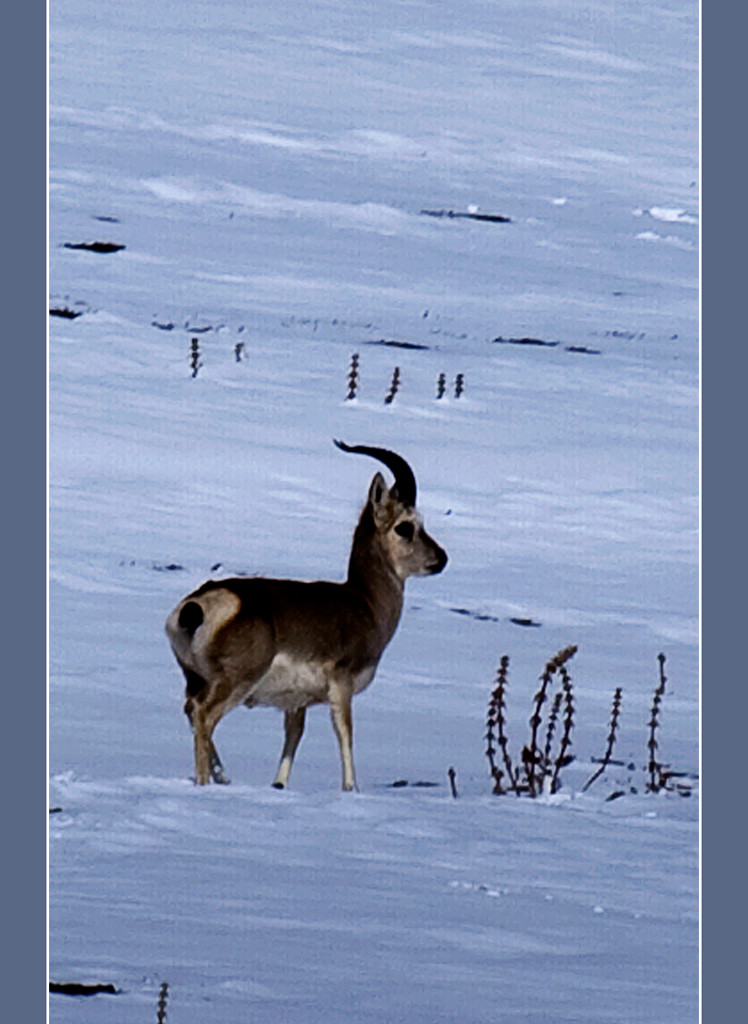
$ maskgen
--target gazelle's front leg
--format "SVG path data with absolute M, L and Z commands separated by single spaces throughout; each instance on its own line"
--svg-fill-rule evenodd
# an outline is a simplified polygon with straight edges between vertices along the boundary
M 353 735 L 351 705 L 352 694 L 348 688 L 335 686 L 331 688 L 329 701 L 333 726 L 339 743 L 342 767 L 342 788 L 346 791 L 357 790 L 354 768 L 352 748 Z
M 291 770 L 295 753 L 304 731 L 306 708 L 302 708 L 297 710 L 285 712 L 285 740 L 280 762 L 273 786 L 280 789 L 286 788 Z

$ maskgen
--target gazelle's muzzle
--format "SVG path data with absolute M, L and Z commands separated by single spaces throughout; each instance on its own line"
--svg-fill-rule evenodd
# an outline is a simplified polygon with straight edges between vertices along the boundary
M 428 564 L 427 569 L 428 574 L 438 574 L 444 569 L 448 561 L 448 557 L 446 553 L 442 548 L 435 546 L 436 547 L 434 560 Z

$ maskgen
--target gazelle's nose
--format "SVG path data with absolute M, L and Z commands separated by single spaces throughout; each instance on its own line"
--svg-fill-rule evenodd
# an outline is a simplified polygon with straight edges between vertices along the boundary
M 439 547 L 436 559 L 429 567 L 430 574 L 437 574 L 441 572 L 447 564 L 448 558 L 446 552 Z

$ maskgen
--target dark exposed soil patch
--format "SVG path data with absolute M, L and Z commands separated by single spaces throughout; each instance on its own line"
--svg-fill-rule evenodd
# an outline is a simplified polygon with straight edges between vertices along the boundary
M 440 786 L 440 783 L 429 781 L 419 781 L 411 782 L 405 779 L 399 779 L 389 784 L 389 788 L 403 788 L 409 786 L 415 788 L 436 788 Z
M 479 613 L 465 608 L 454 607 L 449 610 L 456 614 L 470 617 L 477 621 L 499 622 L 501 620 L 494 616 L 483 613 Z
M 69 983 L 61 983 L 49 981 L 49 992 L 75 996 L 89 996 L 102 993 L 111 994 L 117 994 L 120 992 L 111 984 L 91 984 Z
M 511 223 L 511 218 L 505 215 L 470 212 L 460 212 L 449 210 L 430 210 L 424 209 L 420 211 L 421 215 L 429 216 L 437 218 L 460 219 L 467 219 L 484 222 L 497 223 Z
M 500 336 L 492 339 L 493 343 L 518 345 L 544 347 L 555 347 L 560 343 L 557 341 L 547 341 L 530 337 L 516 338 L 504 338 Z
M 453 607 L 449 609 L 453 613 L 472 618 L 474 621 L 498 623 L 502 621 L 500 618 L 489 614 L 476 612 L 470 609 L 459 607 Z M 512 617 L 508 621 L 516 625 L 526 627 L 540 627 L 542 624 L 529 618 L 519 617 Z
M 387 339 L 380 339 L 366 342 L 364 344 L 371 345 L 382 346 L 413 350 L 428 350 L 430 346 L 419 343 Z
M 100 242 L 96 241 L 89 243 L 85 242 L 81 243 L 63 243 L 64 248 L 76 250 L 83 250 L 102 254 L 113 253 L 125 249 L 125 245 L 109 242 Z
M 72 310 L 66 307 L 54 307 L 49 309 L 49 315 L 71 320 L 79 317 L 82 315 L 82 311 L 78 311 Z

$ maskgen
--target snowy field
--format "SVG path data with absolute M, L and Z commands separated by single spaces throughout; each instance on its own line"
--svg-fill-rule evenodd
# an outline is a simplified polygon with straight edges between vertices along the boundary
M 115 985 L 117 995 L 49 996 L 54 1024 L 154 1021 L 160 986 L 166 981 L 171 1024 L 369 1024 L 685 1024 L 698 1018 L 698 6 L 689 0 L 562 0 L 322 2 L 52 0 L 50 14 L 50 423 L 50 979 Z M 408 581 L 403 619 L 370 688 L 353 702 L 358 793 L 340 793 L 337 746 L 325 708 L 312 708 L 288 792 L 270 788 L 281 746 L 282 716 L 273 709 L 235 710 L 215 734 L 232 785 L 195 788 L 182 679 L 162 629 L 176 601 L 206 578 L 241 574 L 340 579 L 375 463 L 337 451 L 331 438 L 396 449 L 414 466 L 425 525 L 451 559 L 443 575 Z M 484 742 L 486 710 L 501 655 L 510 655 L 506 721 L 512 758 L 518 760 L 543 664 L 573 643 L 574 754 L 557 795 L 494 797 Z M 647 792 L 649 722 L 661 651 L 666 657 L 657 751 L 691 793 Z M 605 749 L 614 689 L 623 688 L 615 761 L 584 794 L 581 790 Z M 346 401 L 352 354 L 359 355 L 357 397 Z M 124 247 L 108 253 L 73 247 L 98 242 Z M 396 366 L 400 385 L 386 404 Z

